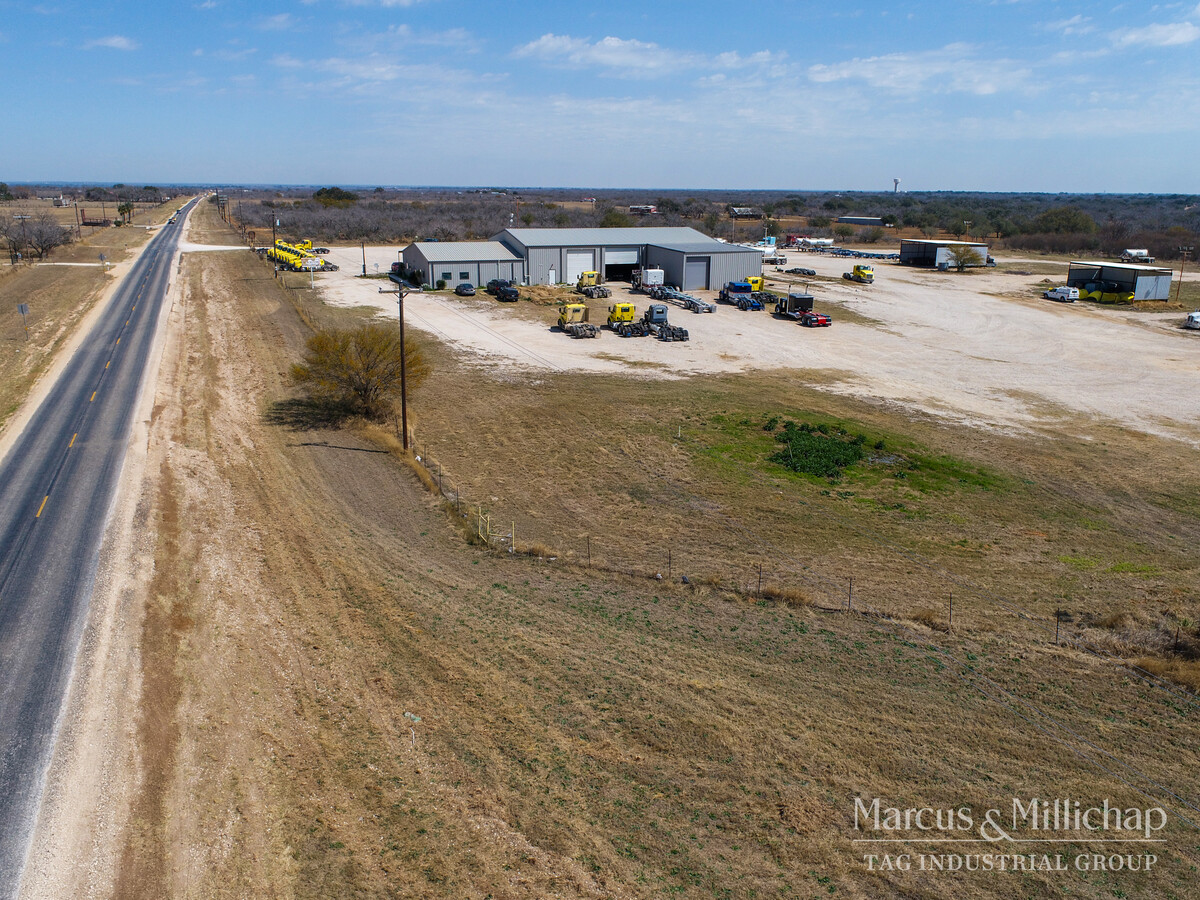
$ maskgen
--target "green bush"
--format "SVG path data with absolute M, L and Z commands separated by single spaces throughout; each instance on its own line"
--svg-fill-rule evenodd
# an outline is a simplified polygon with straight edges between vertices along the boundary
M 790 421 L 784 423 L 783 431 L 776 435 L 776 440 L 783 445 L 777 452 L 771 455 L 769 459 L 793 471 L 825 478 L 837 479 L 844 469 L 863 460 L 865 456 L 863 435 L 851 435 L 843 430 L 820 424 L 815 427 L 805 423 L 800 425 Z
M 447 283 L 444 279 L 438 279 L 436 283 L 436 290 L 442 290 L 446 289 Z

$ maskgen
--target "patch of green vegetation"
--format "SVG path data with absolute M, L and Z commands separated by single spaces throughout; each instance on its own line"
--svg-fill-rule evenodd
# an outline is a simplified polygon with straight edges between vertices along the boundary
M 1064 556 L 1057 557 L 1059 561 L 1077 570 L 1087 570 L 1095 568 L 1100 562 L 1093 558 L 1085 556 Z
M 861 434 L 852 435 L 840 428 L 832 428 L 823 424 L 815 426 L 786 421 L 782 433 L 776 435 L 776 440 L 783 446 L 768 458 L 792 471 L 832 479 L 839 478 L 843 470 L 862 461 L 866 455 L 864 448 L 865 436 Z
M 1117 562 L 1107 569 L 1108 573 L 1125 574 L 1154 575 L 1160 574 L 1157 566 L 1128 562 Z

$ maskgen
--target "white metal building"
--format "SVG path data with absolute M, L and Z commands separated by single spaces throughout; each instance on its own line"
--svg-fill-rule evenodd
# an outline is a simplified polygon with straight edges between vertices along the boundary
M 503 244 L 493 241 L 471 242 L 420 242 L 411 244 L 402 251 L 402 260 L 409 269 L 415 269 L 424 275 L 426 283 L 434 286 L 441 279 L 449 288 L 465 281 L 475 286 L 485 285 L 490 280 L 500 278 L 522 283 L 525 277 L 524 260 Z
M 951 267 L 955 265 L 951 257 L 951 248 L 969 247 L 976 251 L 979 261 L 970 265 L 984 266 L 989 258 L 989 246 L 984 243 L 944 240 L 902 239 L 900 248 L 899 263 L 905 265 L 932 267 L 946 266 Z
M 1098 261 L 1071 261 L 1067 278 L 1067 286 L 1079 288 L 1082 296 L 1090 296 L 1094 299 L 1110 300 L 1107 295 L 1116 295 L 1110 299 L 1121 300 L 1169 300 L 1173 274 L 1171 269 L 1154 266 Z

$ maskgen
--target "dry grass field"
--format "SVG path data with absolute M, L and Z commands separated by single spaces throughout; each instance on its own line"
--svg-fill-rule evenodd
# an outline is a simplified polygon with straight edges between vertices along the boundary
M 111 265 L 119 265 L 148 240 L 149 232 L 136 226 L 104 229 L 84 229 L 84 240 L 55 250 L 44 265 L 36 261 L 10 266 L 6 257 L 0 268 L 0 397 L 0 430 L 59 351 L 97 300 L 123 269 L 105 271 L 98 258 L 102 252 Z M 65 224 L 74 223 L 74 209 L 54 209 L 48 201 L 0 202 L 0 215 L 52 213 Z M 135 221 L 161 225 L 179 205 L 169 203 L 141 213 Z M 23 303 L 30 307 L 27 336 L 17 306 Z M 58 265 L 62 263 L 76 263 L 82 265 Z
M 301 415 L 285 375 L 313 325 L 350 323 L 362 312 L 327 307 L 306 291 L 285 293 L 255 256 L 231 252 L 188 255 L 153 419 L 150 463 L 138 510 L 155 564 L 141 634 L 144 716 L 137 731 L 144 772 L 114 879 L 120 897 L 990 897 L 1194 897 L 1196 830 L 1174 818 L 1152 873 L 869 873 L 852 822 L 855 796 L 902 805 L 984 808 L 1035 795 L 1150 805 L 1137 787 L 1189 817 L 1200 793 L 1195 702 L 1107 657 L 1149 655 L 1195 683 L 1187 653 L 1164 652 L 1162 633 L 1176 623 L 1194 641 L 1199 463 L 1167 441 L 1078 422 L 1063 430 L 1021 438 L 948 426 L 870 401 L 824 394 L 799 371 L 647 381 L 632 377 L 491 372 L 427 341 L 436 372 L 412 400 L 419 452 L 499 522 L 515 522 L 519 554 L 468 543 L 463 521 L 366 429 L 327 429 Z M 783 419 L 862 432 L 871 460 L 834 481 L 791 473 L 769 460 Z M 1056 612 L 1065 636 L 1085 636 L 1101 654 L 1052 641 Z M 206 205 L 196 215 L 214 241 L 227 242 Z M 941 620 L 953 589 L 954 627 Z M 841 611 L 853 578 L 853 612 Z

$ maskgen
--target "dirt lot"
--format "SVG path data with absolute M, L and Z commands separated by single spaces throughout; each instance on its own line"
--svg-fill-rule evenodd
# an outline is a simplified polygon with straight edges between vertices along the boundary
M 636 374 L 648 378 L 696 374 L 800 369 L 817 373 L 825 390 L 932 414 L 953 422 L 1005 429 L 1063 422 L 1074 415 L 1196 443 L 1200 440 L 1200 395 L 1193 389 L 1200 371 L 1200 333 L 1179 329 L 1183 313 L 1101 308 L 1086 303 L 1060 304 L 1040 299 L 1048 275 L 978 270 L 959 275 L 878 263 L 876 284 L 864 287 L 840 280 L 852 261 L 820 255 L 792 253 L 791 261 L 819 272 L 811 287 L 818 310 L 832 313 L 834 326 L 810 331 L 763 313 L 746 313 L 721 305 L 713 316 L 672 311 L 672 321 L 686 325 L 693 339 L 685 344 L 619 338 L 606 333 L 597 341 L 573 341 L 551 330 L 552 310 L 497 304 L 489 298 L 463 299 L 448 293 L 410 294 L 405 305 L 411 323 L 492 365 L 501 361 L 524 369 Z M 362 253 L 356 248 L 330 254 L 342 269 L 320 279 L 327 302 L 345 306 L 374 306 L 390 316 L 396 312 L 395 297 L 378 292 L 382 282 L 354 277 L 362 271 Z M 377 262 L 384 273 L 395 258 L 395 248 L 367 248 L 369 274 Z M 593 319 L 605 320 L 605 301 L 592 302 Z M 999 260 L 1007 268 L 1023 271 L 1020 260 Z M 645 296 L 627 295 L 643 306 Z M 697 294 L 715 301 L 715 291 Z
M 884 341 L 893 326 L 842 323 L 818 333 L 732 310 L 683 319 L 701 330 L 691 345 L 573 341 L 545 330 L 546 308 L 522 303 L 514 310 L 432 296 L 410 298 L 436 373 L 413 399 L 419 447 L 447 464 L 452 479 L 530 536 L 571 538 L 554 562 L 468 545 L 460 521 L 381 445 L 306 419 L 285 376 L 310 330 L 358 321 L 360 304 L 393 309 L 376 282 L 341 278 L 340 307 L 301 287 L 286 292 L 246 250 L 186 254 L 146 440 L 146 460 L 122 507 L 138 539 L 114 616 L 113 657 L 138 660 L 139 677 L 128 682 L 141 714 L 117 703 L 75 727 L 83 748 L 91 727 L 123 748 L 67 784 L 124 784 L 129 792 L 81 791 L 72 843 L 39 847 L 41 897 L 810 897 L 1188 897 L 1197 861 L 1193 829 L 1174 821 L 1153 873 L 928 874 L 867 872 L 851 814 L 856 795 L 906 805 L 989 808 L 1011 797 L 1058 796 L 1141 805 L 1164 784 L 1190 804 L 1200 795 L 1194 703 L 1098 656 L 1056 644 L 1038 629 L 1055 606 L 1069 606 L 1071 631 L 1096 597 L 1146 628 L 1164 607 L 1194 601 L 1200 467 L 1170 439 L 1092 421 L 1073 406 L 1034 416 L 1037 400 L 961 383 L 1002 429 L 975 429 L 930 400 L 937 386 L 896 359 L 870 365 L 906 376 L 904 404 L 855 397 L 845 378 L 862 378 L 839 331 Z M 779 414 L 861 428 L 897 459 L 833 485 L 763 467 L 774 439 L 762 422 Z M 800 376 L 807 354 L 762 371 L 710 351 L 734 321 L 747 335 L 784 336 L 846 355 Z M 870 608 L 915 595 L 937 612 L 895 620 L 839 612 L 843 571 L 854 571 L 854 601 Z M 789 575 L 804 589 L 775 600 L 745 589 L 765 556 L 770 579 Z M 953 631 L 938 619 L 946 585 L 969 584 Z M 203 206 L 192 239 L 233 244 Z M 664 373 L 624 354 L 693 353 Z M 846 311 L 884 300 L 834 283 Z M 985 297 L 963 301 L 1037 310 L 1038 303 Z M 986 602 L 997 597 L 1034 608 L 1034 619 Z M 921 303 L 891 300 L 913 322 Z M 1154 336 L 1156 331 L 1117 320 L 1111 327 Z M 582 538 L 599 534 L 589 569 Z

